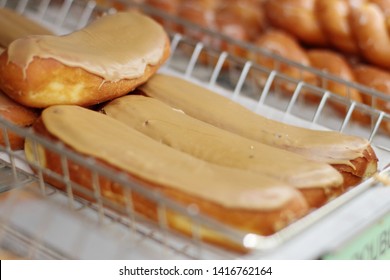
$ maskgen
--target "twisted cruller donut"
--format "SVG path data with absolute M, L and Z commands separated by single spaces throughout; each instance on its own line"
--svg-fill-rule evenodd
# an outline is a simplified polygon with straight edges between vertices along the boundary
M 267 0 L 264 5 L 264 9 L 270 23 L 275 27 L 280 28 L 292 34 L 302 42 L 310 46 L 331 47 L 346 53 L 353 54 L 357 54 L 364 58 L 368 62 L 381 67 L 390 68 L 390 43 L 388 18 L 390 14 L 390 1 L 386 0 L 285 0 L 271 1 Z
M 160 194 L 184 206 L 196 206 L 199 212 L 208 216 L 237 230 L 265 235 L 273 234 L 293 221 L 308 213 L 309 209 L 301 193 L 283 182 L 261 174 L 222 166 L 206 162 L 162 144 L 108 116 L 75 105 L 57 105 L 45 109 L 40 118 L 33 126 L 34 131 L 43 137 L 55 141 L 61 141 L 65 146 L 78 154 L 95 158 L 98 164 L 112 171 L 120 171 L 155 195 Z M 61 175 L 68 172 L 70 181 L 84 187 L 72 189 L 75 194 L 95 202 L 96 183 L 91 170 L 71 159 L 67 160 L 68 171 L 66 171 L 60 166 L 61 156 L 27 138 L 25 148 L 26 159 Z M 98 181 L 99 194 L 110 202 L 117 209 L 123 209 L 127 201 L 131 201 L 132 209 L 152 220 L 159 220 L 159 206 L 147 196 L 136 191 L 131 191 L 119 183 L 99 174 Z M 164 217 L 168 228 L 178 230 L 186 234 L 192 234 L 195 224 L 191 219 L 167 207 Z M 219 232 L 207 227 L 199 226 L 199 238 L 231 249 L 246 250 Z M 65 184 L 45 172 L 44 179 L 58 188 L 63 189 Z M 34 146 L 38 152 L 34 153 Z

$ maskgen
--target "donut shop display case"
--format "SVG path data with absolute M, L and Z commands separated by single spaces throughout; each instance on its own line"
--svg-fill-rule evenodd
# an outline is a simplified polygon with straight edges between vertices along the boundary
M 390 115 L 384 104 L 390 104 L 390 95 L 279 56 L 249 42 L 235 39 L 137 1 L 26 0 L 14 1 L 0 0 L 0 7 L 5 7 L 25 16 L 59 35 L 80 29 L 101 15 L 135 8 L 157 19 L 168 33 L 171 41 L 171 56 L 158 72 L 181 78 L 228 98 L 265 117 L 289 124 L 317 130 L 330 130 L 361 137 L 369 141 L 378 158 L 378 172 L 342 194 L 271 235 L 264 236 L 235 229 L 200 212 L 196 205 L 186 207 L 158 192 L 152 192 L 125 174 L 101 165 L 95 159 L 78 155 L 62 144 L 44 139 L 28 128 L 21 128 L 1 118 L 0 122 L 5 144 L 1 146 L 0 183 L 0 245 L 2 250 L 11 252 L 16 258 L 37 259 L 385 259 L 390 258 L 390 141 L 389 127 Z M 23 150 L 13 150 L 7 137 L 11 132 L 32 140 L 38 144 L 31 150 L 39 154 L 38 147 L 44 147 L 59 154 L 64 174 L 60 175 L 37 164 L 28 163 Z M 100 194 L 98 185 L 100 175 L 121 185 L 126 196 L 124 205 L 117 204 Z M 95 192 L 71 181 L 67 169 L 69 159 L 90 170 Z M 149 219 L 135 211 L 131 196 L 140 195 L 156 204 L 156 220 Z M 241 249 L 232 250 L 203 241 L 201 235 L 206 228 Z M 171 229 L 166 216 L 173 211 L 187 221 L 190 231 L 184 234 Z M 329 84 L 336 84 L 348 93 L 357 92 L 371 100 L 371 105 L 331 92 Z M 66 186 L 63 190 L 56 189 L 44 180 L 44 176 L 52 176 Z M 297 75 L 286 75 L 285 68 L 293 69 Z M 81 198 L 80 194 L 90 194 L 93 200 Z M 265 60 L 272 61 L 272 67 L 264 65 Z M 306 80 L 307 75 L 317 82 Z

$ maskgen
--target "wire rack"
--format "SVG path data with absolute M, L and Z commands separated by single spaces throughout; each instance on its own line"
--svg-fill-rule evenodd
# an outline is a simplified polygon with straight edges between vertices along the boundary
M 345 205 L 359 204 L 359 197 L 373 195 L 372 190 L 387 191 L 379 181 L 370 178 L 350 191 L 273 235 L 266 237 L 246 232 L 239 232 L 198 213 L 191 207 L 187 208 L 168 199 L 159 193 L 147 191 L 125 174 L 102 166 L 93 159 L 79 156 L 61 144 L 51 142 L 41 138 L 28 129 L 19 128 L 0 118 L 0 126 L 4 135 L 13 132 L 34 140 L 36 155 L 40 145 L 60 155 L 63 171 L 61 176 L 36 164 L 27 164 L 23 152 L 11 150 L 8 140 L 1 149 L 0 176 L 1 200 L 0 209 L 0 246 L 28 258 L 43 259 L 142 259 L 152 258 L 187 259 L 268 258 L 300 236 L 309 234 L 328 219 L 333 222 L 335 213 L 339 214 Z M 357 84 L 347 82 L 317 70 L 288 61 L 244 42 L 237 41 L 178 18 L 173 17 L 151 7 L 126 1 L 117 1 L 128 7 L 135 7 L 159 19 L 164 19 L 163 23 L 171 38 L 172 53 L 169 60 L 160 71 L 182 77 L 228 97 L 261 115 L 292 124 L 317 129 L 334 130 L 366 138 L 371 142 L 380 160 L 379 167 L 381 176 L 389 176 L 390 146 L 389 135 L 381 129 L 383 124 L 390 121 L 390 115 L 371 106 L 364 105 L 339 96 L 319 87 L 285 75 L 278 69 L 278 65 L 287 64 L 303 73 L 308 72 L 317 76 L 324 86 L 331 81 L 339 83 L 349 89 L 355 89 L 379 102 L 390 102 L 389 96 Z M 0 0 L 0 7 L 7 7 L 27 16 L 48 27 L 58 34 L 64 34 L 82 27 L 102 13 L 115 13 L 115 9 L 98 6 L 95 1 L 67 0 L 63 1 L 49 0 L 30 0 L 12 1 Z M 248 249 L 248 253 L 244 255 L 222 249 L 202 242 L 199 234 L 201 225 L 212 228 L 232 241 Z M 101 195 L 99 189 L 99 177 L 105 177 L 123 186 L 127 198 L 125 206 L 116 204 Z M 157 222 L 146 219 L 134 211 L 131 198 L 135 193 L 157 203 Z M 68 159 L 91 171 L 94 188 L 90 190 L 71 181 L 68 172 Z M 190 236 L 184 236 L 169 229 L 166 222 L 167 211 L 174 211 L 192 221 L 193 228 Z M 275 69 L 268 69 L 244 58 L 236 56 L 229 51 L 238 47 L 255 54 L 271 57 L 277 62 Z M 296 254 L 296 248 L 275 257 L 310 258 L 318 257 L 338 244 L 331 240 L 307 254 Z M 382 204 L 377 202 L 370 212 L 377 212 L 369 217 L 368 224 L 390 209 L 386 200 Z M 50 176 L 64 183 L 65 189 L 61 191 L 53 188 L 43 180 L 44 176 Z M 370 117 L 370 123 L 363 125 L 354 121 L 352 117 L 355 111 Z M 222 49 L 205 43 L 211 39 L 227 42 L 228 49 Z M 336 114 L 330 105 L 335 103 L 342 104 L 346 110 L 342 115 Z M 301 97 L 308 92 L 319 97 L 317 101 L 308 103 Z M 81 198 L 76 193 L 95 198 L 93 202 Z M 363 223 L 359 227 L 354 225 L 355 234 L 364 227 Z M 183 33 L 174 32 L 177 26 L 182 26 Z M 287 85 L 291 92 L 287 95 L 282 88 Z M 351 233 L 344 237 L 351 238 Z

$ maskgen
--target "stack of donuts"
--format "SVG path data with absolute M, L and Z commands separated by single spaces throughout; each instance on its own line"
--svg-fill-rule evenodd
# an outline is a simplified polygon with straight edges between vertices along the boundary
M 84 28 L 63 36 L 47 35 L 24 36 L 8 43 L 0 56 L 0 88 L 14 103 L 28 111 L 38 110 L 31 123 L 33 133 L 50 141 L 61 144 L 64 149 L 90 159 L 103 169 L 110 170 L 113 177 L 97 173 L 83 162 L 68 158 L 31 137 L 26 138 L 23 146 L 26 159 L 35 173 L 44 168 L 43 179 L 50 184 L 69 193 L 69 186 L 77 186 L 71 190 L 73 194 L 95 202 L 103 203 L 103 198 L 116 206 L 115 210 L 127 212 L 131 209 L 153 220 L 161 219 L 161 208 L 154 198 L 159 197 L 167 198 L 183 206 L 193 209 L 237 230 L 263 235 L 271 235 L 351 188 L 376 173 L 378 160 L 374 150 L 366 139 L 331 131 L 318 131 L 289 125 L 265 118 L 230 100 L 185 80 L 156 72 L 170 56 L 170 43 L 167 33 L 157 21 L 137 11 L 125 11 L 114 14 L 103 15 Z M 193 234 L 194 222 L 181 212 L 170 209 L 164 209 L 164 224 L 187 235 Z M 207 226 L 201 226 L 199 232 L 201 239 L 232 249 L 245 250 L 241 245 Z M 113 178 L 119 173 L 126 178 L 144 187 L 141 192 L 129 189 Z M 222 8 L 228 14 L 239 12 L 248 16 L 242 9 L 261 2 L 237 2 L 238 8 Z M 12 107 L 7 107 L 7 111 L 18 112 Z M 247 37 L 256 38 L 255 31 Z M 206 18 L 213 19 L 205 12 Z
M 388 24 L 390 13 L 390 0 L 384 0 L 236 0 L 231 1 L 211 0 L 177 0 L 173 1 L 159 0 L 144 0 L 143 2 L 162 10 L 233 38 L 254 44 L 259 47 L 294 62 L 321 70 L 340 79 L 365 86 L 390 95 L 390 86 L 387 82 L 390 78 L 390 36 Z M 325 88 L 334 93 L 348 98 L 356 102 L 365 104 L 390 113 L 390 102 L 383 100 L 373 102 L 368 94 L 364 94 L 356 89 L 331 80 L 324 84 L 311 73 L 260 54 L 250 53 L 238 48 L 231 48 L 220 41 L 205 35 L 195 34 L 189 30 L 179 30 L 179 31 L 237 55 L 253 60 L 272 69 L 277 69 L 284 74 L 296 79 L 302 79 L 308 83 Z M 365 125 L 370 124 L 370 116 L 357 112 L 352 113 L 352 118 Z M 337 104 L 332 104 L 336 110 L 344 115 L 348 107 Z M 386 121 L 382 126 L 386 132 L 390 132 L 390 124 Z M 286 86 L 282 89 L 292 92 L 296 86 Z

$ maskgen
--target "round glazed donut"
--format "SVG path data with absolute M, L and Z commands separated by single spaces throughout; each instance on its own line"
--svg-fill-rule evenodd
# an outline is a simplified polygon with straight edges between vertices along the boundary
M 349 21 L 350 13 L 350 9 L 348 1 L 332 0 L 328 0 L 326 1 L 316 1 L 316 14 L 318 17 L 318 21 L 321 27 L 322 31 L 328 39 L 330 44 L 338 49 L 342 50 L 344 52 L 354 54 L 358 54 L 359 50 L 354 38 Z
M 65 36 L 30 36 L 18 39 L 12 42 L 0 57 L 0 88 L 10 97 L 23 105 L 41 108 L 56 104 L 75 104 L 83 106 L 88 106 L 103 102 L 128 93 L 144 82 L 159 69 L 160 65 L 169 57 L 170 47 L 168 36 L 162 27 L 152 19 L 137 12 L 122 12 L 115 14 L 103 16 L 95 21 L 85 28 Z
M 375 65 L 387 68 L 390 68 L 390 49 L 389 22 L 390 18 L 387 18 L 378 5 L 372 4 L 366 4 L 366 5 L 357 7 L 352 10 L 350 23 L 354 33 L 359 50 L 366 60 Z

